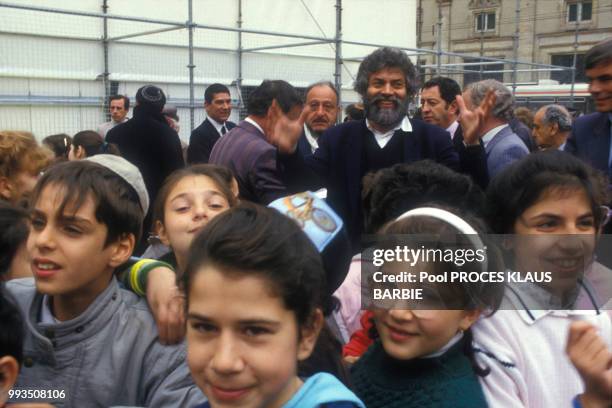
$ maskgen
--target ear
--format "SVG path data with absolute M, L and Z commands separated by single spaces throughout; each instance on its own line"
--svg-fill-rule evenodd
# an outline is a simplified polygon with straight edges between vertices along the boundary
M 459 328 L 463 331 L 465 331 L 469 329 L 472 325 L 480 316 L 482 312 L 482 310 L 478 309 L 475 309 L 471 310 L 466 310 L 464 311 L 464 315 L 459 324 Z
M 0 358 L 0 406 L 4 406 L 3 403 L 6 402 L 3 398 L 13 386 L 15 383 L 18 375 L 19 369 L 19 365 L 14 357 L 7 355 Z
M 14 188 L 13 183 L 8 179 L 10 178 L 2 176 L 1 178 L 0 176 L 0 197 L 10 202 L 13 195 L 13 192 Z
M 82 146 L 78 146 L 76 150 L 75 155 L 78 159 L 83 159 L 86 157 L 86 153 L 84 148 Z
M 552 135 L 556 135 L 559 131 L 559 127 L 558 123 L 552 123 L 550 126 Z
M 297 355 L 298 361 L 302 361 L 308 358 L 312 353 L 316 344 L 321 329 L 322 329 L 324 322 L 324 317 L 321 309 L 316 309 L 316 310 L 309 323 L 300 328 L 301 337 L 298 346 Z
M 450 113 L 457 116 L 459 115 L 459 108 L 455 99 L 448 105 L 448 109 L 449 113 Z
M 109 265 L 114 268 L 118 267 L 128 260 L 129 257 L 131 256 L 135 246 L 135 236 L 130 233 L 126 233 L 117 238 L 117 239 L 114 243 L 110 244 L 111 248 L 111 256 L 109 261 Z
M 232 194 L 233 192 L 234 197 L 238 198 L 239 196 L 239 187 L 237 181 L 235 177 L 232 177 L 231 185 L 230 187 Z
M 155 221 L 154 229 L 160 240 L 163 244 L 169 247 L 170 247 L 170 241 L 164 226 L 161 221 L 157 220 L 158 221 Z

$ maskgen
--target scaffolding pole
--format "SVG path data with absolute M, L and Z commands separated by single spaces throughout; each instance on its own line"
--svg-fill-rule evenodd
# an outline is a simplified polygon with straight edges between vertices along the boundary
M 341 48 L 342 42 L 342 0 L 336 0 L 336 22 L 335 45 L 335 63 L 334 82 L 335 86 L 338 96 L 337 100 L 339 107 L 342 101 L 341 92 L 342 81 L 341 77 L 342 61 L 342 52 Z M 336 119 L 338 120 L 338 116 Z
M 442 43 L 441 45 L 442 31 L 442 12 L 440 3 L 438 1 L 438 11 L 437 34 L 437 64 L 436 75 L 440 75 L 441 63 L 442 49 L 441 50 Z
M 188 19 L 187 23 L 189 43 L 189 62 L 188 66 L 189 70 L 189 96 L 190 118 L 190 133 L 192 132 L 195 126 L 195 109 L 194 82 L 194 68 L 195 68 L 193 56 L 193 32 L 194 28 L 193 19 L 193 4 L 192 0 L 188 0 Z
M 242 32 L 240 31 L 238 32 L 237 63 L 237 73 L 236 86 L 238 95 L 239 105 L 239 110 L 244 106 L 244 102 L 242 96 L 243 67 L 243 53 L 242 36 Z M 238 0 L 238 14 L 237 25 L 238 29 L 242 29 L 242 0 Z
M 512 85 L 512 95 L 515 95 L 516 91 L 517 81 L 517 71 L 518 49 L 519 45 L 520 23 L 520 0 L 516 0 L 515 5 L 515 30 L 513 42 L 513 57 L 514 61 L 513 62 Z
M 574 102 L 574 91 L 576 72 L 577 57 L 578 41 L 578 36 L 579 20 L 577 17 L 576 22 L 575 31 L 574 46 L 574 50 L 572 66 L 572 73 L 571 71 L 572 78 L 570 92 L 570 106 L 575 109 Z
M 102 75 L 102 78 L 104 90 L 104 116 L 108 122 L 110 113 L 108 109 L 105 108 L 108 106 L 110 96 L 109 65 L 109 53 L 108 46 L 109 48 L 108 29 L 108 22 L 106 16 L 103 19 L 103 35 L 102 39 L 103 53 L 103 57 L 104 71 Z M 103 0 L 102 5 L 102 12 L 106 15 L 108 8 L 108 0 Z

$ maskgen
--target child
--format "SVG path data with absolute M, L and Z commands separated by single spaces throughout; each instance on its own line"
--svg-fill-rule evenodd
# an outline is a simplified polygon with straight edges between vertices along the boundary
M 298 361 L 303 361 L 311 354 L 323 321 L 323 306 L 329 303 L 325 301 L 325 276 L 320 256 L 310 240 L 294 221 L 271 209 L 246 204 L 230 210 L 214 219 L 196 238 L 189 253 L 183 281 L 184 290 L 187 296 L 187 324 L 188 361 L 194 380 L 210 400 L 200 407 L 237 407 L 241 406 L 297 408 L 332 407 L 365 407 L 355 395 L 330 374 L 319 373 L 304 381 L 297 376 Z
M 184 316 L 183 295 L 176 285 L 177 273 L 181 275 L 188 248 L 198 231 L 215 216 L 233 206 L 237 203 L 237 184 L 230 171 L 224 167 L 207 164 L 190 166 L 173 172 L 164 183 L 158 194 L 153 211 L 153 217 L 158 236 L 163 244 L 154 244 L 155 249 L 145 251 L 146 259 L 153 252 L 161 253 L 158 260 L 142 259 L 132 265 L 124 276 L 123 282 L 127 288 L 142 296 L 146 295 L 148 302 L 157 322 L 161 341 L 165 344 L 173 344 L 182 340 L 184 335 Z
M 500 311 L 490 318 L 479 321 L 473 328 L 478 357 L 491 369 L 491 374 L 481 380 L 490 406 L 517 407 L 569 407 L 576 395 L 584 391 L 579 374 L 565 355 L 566 339 L 572 320 L 584 320 L 594 326 L 609 348 L 612 343 L 612 328 L 608 314 L 600 311 L 601 302 L 596 301 L 597 295 L 588 282 L 588 263 L 592 261 L 598 232 L 604 216 L 600 206 L 604 201 L 605 185 L 588 166 L 572 156 L 560 151 L 547 151 L 533 154 L 512 165 L 494 179 L 487 193 L 490 223 L 495 233 L 514 234 L 508 241 L 514 256 L 512 267 L 517 271 L 552 271 L 552 281 L 526 287 L 510 284 L 505 297 L 508 310 Z M 582 299 L 588 301 L 588 310 L 577 310 L 576 302 Z M 611 275 L 608 271 L 608 288 Z M 581 278 L 586 266 L 586 276 Z
M 56 134 L 45 137 L 42 141 L 42 145 L 52 151 L 54 155 L 53 163 L 62 162 L 68 160 L 68 156 L 70 149 L 71 151 L 72 138 L 66 134 L 60 133 L 61 134 Z
M 494 311 L 501 298 L 500 286 L 493 284 L 453 282 L 435 284 L 416 283 L 416 287 L 423 289 L 422 299 L 407 303 L 401 300 L 380 303 L 376 299 L 373 307 L 375 334 L 379 339 L 355 364 L 351 371 L 357 394 L 368 407 L 486 407 L 485 397 L 476 377 L 487 372 L 476 365 L 471 347 L 471 326 L 483 311 Z M 388 240 L 391 234 L 403 234 L 393 241 L 392 247 L 403 246 L 438 251 L 482 251 L 484 244 L 472 225 L 453 213 L 439 208 L 421 207 L 407 212 L 381 230 L 380 239 Z M 462 264 L 443 260 L 421 260 L 415 265 L 405 262 L 391 262 L 381 269 L 388 275 L 402 271 L 425 272 L 441 277 L 456 270 L 481 271 L 496 267 L 496 259 L 489 249 L 486 258 Z M 454 237 L 450 242 L 439 237 Z M 384 240 L 380 245 L 386 249 L 388 244 Z M 381 289 L 393 287 L 387 283 Z
M 148 197 L 142 177 L 135 166 L 118 156 L 99 155 L 89 160 L 62 163 L 51 168 L 41 177 L 32 195 L 31 229 L 27 242 L 35 282 L 30 279 L 14 280 L 6 284 L 18 301 L 26 320 L 26 336 L 24 346 L 24 365 L 15 387 L 64 391 L 60 397 L 54 394 L 51 399 L 56 406 L 100 406 L 127 405 L 177 407 L 188 406 L 204 398 L 191 381 L 185 361 L 184 345 L 166 347 L 159 344 L 154 322 L 144 301 L 127 291 L 120 289 L 112 271 L 128 259 L 140 234 L 143 217 L 148 208 Z
M 23 206 L 27 205 L 28 198 L 30 193 L 34 187 L 41 171 L 50 164 L 53 155 L 51 151 L 38 145 L 32 134 L 27 132 L 13 131 L 0 131 L 0 199 L 15 205 Z
M 119 151 L 116 145 L 107 143 L 97 132 L 90 130 L 85 130 L 75 134 L 68 152 L 67 157 L 70 160 L 78 160 L 93 156 L 97 154 L 110 154 L 119 155 Z
M 8 280 L 16 278 L 28 277 L 32 276 L 25 243 L 28 235 L 28 225 L 29 215 L 27 211 L 21 208 L 13 206 L 5 202 L 0 201 L 0 281 L 4 279 Z

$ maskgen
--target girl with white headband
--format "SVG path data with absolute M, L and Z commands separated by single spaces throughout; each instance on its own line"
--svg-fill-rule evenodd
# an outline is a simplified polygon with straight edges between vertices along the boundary
M 373 299 L 374 329 L 372 336 L 379 338 L 357 362 L 351 371 L 356 393 L 368 407 L 487 407 L 486 401 L 477 377 L 487 374 L 487 370 L 476 365 L 471 346 L 470 328 L 483 312 L 495 311 L 501 296 L 502 287 L 496 283 L 484 284 L 477 282 L 453 282 L 447 277 L 446 282 L 429 284 L 417 278 L 416 282 L 389 284 L 393 276 L 398 277 L 406 272 L 420 274 L 426 272 L 431 276 L 439 278 L 452 271 L 476 271 L 497 270 L 499 260 L 494 251 L 490 254 L 474 226 L 480 223 L 476 220 L 467 221 L 449 210 L 431 207 L 422 207 L 408 211 L 382 229 L 376 251 L 393 249 L 399 247 L 427 251 L 431 255 L 406 262 L 390 261 L 376 268 L 386 279 L 381 279 L 381 275 L 368 279 L 375 288 L 422 289 L 421 295 L 413 301 L 387 299 L 381 302 Z M 452 261 L 436 258 L 430 250 L 440 253 L 453 253 L 458 256 Z M 467 250 L 484 253 L 483 257 L 463 259 Z

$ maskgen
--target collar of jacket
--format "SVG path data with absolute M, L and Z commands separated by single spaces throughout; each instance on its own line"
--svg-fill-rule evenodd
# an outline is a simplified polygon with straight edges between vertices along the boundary
M 44 296 L 39 293 L 36 294 L 31 304 L 26 323 L 34 338 L 35 342 L 42 343 L 47 347 L 51 347 L 55 349 L 60 349 L 74 345 L 98 333 L 105 327 L 116 312 L 122 302 L 124 302 L 119 285 L 114 277 L 108 286 L 81 315 L 71 320 L 59 323 L 48 324 L 38 323 L 42 303 Z

